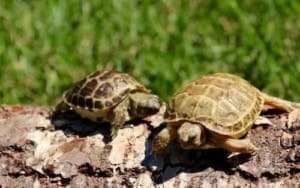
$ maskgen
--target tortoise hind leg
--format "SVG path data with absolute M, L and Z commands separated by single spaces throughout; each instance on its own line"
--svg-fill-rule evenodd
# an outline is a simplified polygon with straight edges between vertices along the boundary
M 262 93 L 262 97 L 264 98 L 265 104 L 272 106 L 278 109 L 283 110 L 287 112 L 290 112 L 297 108 L 300 108 L 300 104 L 298 103 L 293 103 L 289 101 L 275 97 L 268 95 L 264 93 Z
M 251 153 L 256 151 L 259 149 L 248 139 L 237 139 L 227 138 L 223 140 L 225 141 L 221 143 L 222 148 L 226 149 L 227 150 L 232 152 L 247 153 Z
M 256 151 L 259 149 L 248 139 L 242 139 L 224 138 L 212 138 L 212 139 L 211 143 L 208 142 L 207 144 L 203 145 L 202 149 L 218 148 L 222 148 L 228 151 L 232 152 L 247 153 L 251 153 Z

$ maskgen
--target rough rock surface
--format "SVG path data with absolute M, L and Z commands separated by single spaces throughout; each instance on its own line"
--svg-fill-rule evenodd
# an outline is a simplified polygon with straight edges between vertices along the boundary
M 119 131 L 118 135 L 113 141 L 109 143 L 109 125 L 105 124 L 100 125 L 81 119 L 70 111 L 55 118 L 50 118 L 49 109 L 45 107 L 13 106 L 1 105 L 0 111 L 0 187 L 144 187 L 276 187 L 300 187 L 300 111 L 297 110 L 289 114 L 281 113 L 269 110 L 263 115 L 271 121 L 273 125 L 263 125 L 268 121 L 263 121 L 253 127 L 247 136 L 261 149 L 252 155 L 241 155 L 229 153 L 222 150 L 192 151 L 185 151 L 178 148 L 176 144 L 171 145 L 169 154 L 165 160 L 157 159 L 151 155 L 151 144 L 153 137 L 159 130 L 158 126 L 162 119 L 160 114 L 146 118 L 151 123 L 141 122 L 131 122 Z

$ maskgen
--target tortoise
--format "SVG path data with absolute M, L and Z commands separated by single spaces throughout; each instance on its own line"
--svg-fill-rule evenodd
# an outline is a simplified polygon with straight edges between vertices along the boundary
M 111 122 L 111 138 L 115 137 L 120 127 L 122 127 L 124 123 L 135 118 L 142 118 L 146 116 L 151 115 L 159 111 L 161 105 L 161 101 L 157 95 L 151 94 L 149 90 L 128 74 L 110 70 L 99 71 L 99 70 L 88 75 L 76 83 L 68 90 L 63 94 L 62 101 L 56 106 L 55 113 L 65 111 L 68 109 L 72 109 L 83 118 L 85 118 L 95 122 Z
M 268 104 L 275 108 L 289 112 L 293 110 L 294 106 L 290 102 L 277 98 L 273 97 L 261 92 L 241 77 L 227 73 L 217 73 L 201 77 L 184 85 L 174 94 L 169 103 L 165 121 L 166 127 L 162 129 L 154 139 L 152 150 L 155 155 L 162 157 L 167 153 L 167 148 L 170 142 L 176 140 L 183 149 L 199 149 L 222 148 L 230 152 L 251 153 L 259 149 L 248 139 L 242 138 L 249 130 L 255 121 L 259 116 L 264 104 Z

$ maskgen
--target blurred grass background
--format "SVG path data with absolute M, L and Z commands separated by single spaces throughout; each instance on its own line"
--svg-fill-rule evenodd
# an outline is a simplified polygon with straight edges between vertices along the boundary
M 240 1 L 234 0 L 220 1 L 198 0 L 165 0 L 161 1 L 143 0 L 134 0 L 88 1 L 72 0 L 64 1 L 60 0 L 42 1 L 11 0 L 9 1 L 0 1 L 0 103 L 15 103 L 52 105 L 71 84 L 85 75 L 97 69 L 114 69 L 130 73 L 144 84 L 166 100 L 182 83 L 202 75 L 214 72 L 229 72 L 237 74 L 245 78 L 259 88 L 271 94 L 291 100 L 300 101 L 300 1 L 270 0 L 248 0 Z

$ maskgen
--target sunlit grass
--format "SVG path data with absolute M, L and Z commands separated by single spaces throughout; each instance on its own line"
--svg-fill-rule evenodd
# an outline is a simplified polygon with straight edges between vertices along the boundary
M 12 1 L 0 1 L 0 103 L 53 104 L 66 88 L 86 74 L 97 69 L 114 69 L 130 73 L 165 100 L 184 82 L 204 74 L 215 72 L 229 72 L 239 74 L 261 89 L 277 96 L 300 101 L 300 18 L 300 3 L 296 1 L 271 0 L 267 1 L 250 0 L 240 1 L 184 1 L 176 0 L 154 1 L 131 1 L 123 0 L 101 1 L 81 1 L 77 0 L 61 1 L 57 0 L 49 1 L 30 1 L 10 0 Z

